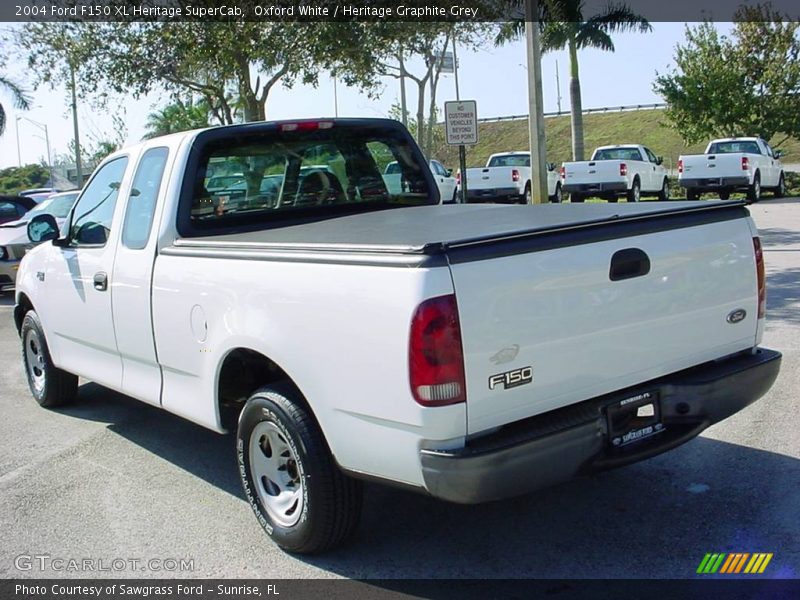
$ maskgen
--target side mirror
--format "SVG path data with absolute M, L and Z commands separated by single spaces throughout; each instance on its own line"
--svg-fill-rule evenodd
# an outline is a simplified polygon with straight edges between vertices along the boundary
M 59 235 L 58 225 L 54 216 L 50 214 L 41 214 L 30 220 L 27 226 L 27 234 L 30 241 L 34 243 L 39 243 L 57 239 Z
M 656 159 L 656 163 L 657 165 L 661 165 L 663 162 L 663 157 L 661 156 L 657 156 Z
M 447 176 L 450 177 L 453 175 L 453 169 L 451 168 L 449 169 L 447 169 Z
M 552 162 L 548 162 L 546 165 L 547 170 L 551 172 L 555 170 L 556 166 L 556 164 Z
M 784 156 L 784 151 L 780 150 L 774 150 L 773 153 L 774 158 L 778 159 Z

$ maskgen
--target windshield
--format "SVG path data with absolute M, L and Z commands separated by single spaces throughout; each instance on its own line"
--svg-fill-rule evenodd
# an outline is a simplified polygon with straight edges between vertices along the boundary
M 427 204 L 433 202 L 426 179 L 415 149 L 405 130 L 379 123 L 355 126 L 331 122 L 323 128 L 282 129 L 274 127 L 255 134 L 236 136 L 228 135 L 206 146 L 198 156 L 198 164 L 189 214 L 189 226 L 204 229 L 229 226 L 234 222 L 247 225 L 291 217 L 353 212 L 381 207 Z M 218 183 L 230 183 L 231 178 L 239 180 L 221 189 Z M 219 173 L 235 173 L 240 175 L 227 176 Z
M 50 214 L 56 218 L 66 218 L 74 203 L 79 194 L 77 191 L 73 193 L 48 198 L 26 213 L 26 218 L 32 218 L 40 214 Z
M 489 162 L 488 167 L 530 167 L 530 155 L 509 155 L 492 157 Z

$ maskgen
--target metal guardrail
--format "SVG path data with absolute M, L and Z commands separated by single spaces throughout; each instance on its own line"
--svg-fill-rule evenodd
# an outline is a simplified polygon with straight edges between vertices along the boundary
M 652 103 L 650 104 L 624 105 L 620 106 L 592 108 L 584 109 L 581 114 L 592 114 L 614 112 L 621 112 L 645 110 L 660 110 L 666 108 L 666 103 Z M 483 118 L 479 118 L 477 122 L 492 122 L 527 119 L 528 115 L 524 114 L 522 115 L 516 115 L 493 117 Z M 569 115 L 571 111 L 544 112 L 544 118 L 550 118 Z

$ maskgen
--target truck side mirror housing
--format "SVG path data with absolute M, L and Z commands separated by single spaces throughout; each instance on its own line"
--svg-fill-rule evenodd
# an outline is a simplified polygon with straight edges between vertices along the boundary
M 774 158 L 778 159 L 784 156 L 784 151 L 780 150 L 774 150 L 773 154 Z
M 657 165 L 661 165 L 663 162 L 663 157 L 661 156 L 657 156 L 656 159 L 656 163 Z
M 446 170 L 447 174 L 448 177 L 452 177 L 453 173 L 453 169 L 451 168 Z
M 548 162 L 546 165 L 546 167 L 548 171 L 554 171 L 556 167 L 556 164 L 552 162 Z
M 30 241 L 34 243 L 38 243 L 57 239 L 59 235 L 59 230 L 58 225 L 54 216 L 50 214 L 41 214 L 30 220 L 27 226 L 27 234 Z

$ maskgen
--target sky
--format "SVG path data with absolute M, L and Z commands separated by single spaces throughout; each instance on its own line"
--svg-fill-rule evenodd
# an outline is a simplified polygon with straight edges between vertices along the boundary
M 662 101 L 651 89 L 656 72 L 668 71 L 676 45 L 684 40 L 685 23 L 655 22 L 650 34 L 618 34 L 614 36 L 616 51 L 611 53 L 585 49 L 579 53 L 580 77 L 584 108 L 654 103 Z M 66 153 L 73 134 L 69 97 L 65 89 L 44 87 L 34 90 L 23 60 L 11 58 L 4 73 L 27 88 L 33 100 L 33 109 L 22 112 L 13 107 L 9 97 L 0 91 L 7 114 L 7 128 L 0 140 L 0 169 L 45 160 L 47 152 L 43 125 L 46 125 L 52 155 Z M 526 115 L 528 111 L 526 53 L 525 44 L 520 41 L 497 48 L 491 46 L 476 52 L 458 51 L 459 67 L 458 74 L 461 99 L 476 100 L 479 117 Z M 167 102 L 164 94 L 152 94 L 143 98 L 124 97 L 110 103 L 107 110 L 99 111 L 87 102 L 80 102 L 78 111 L 81 143 L 91 145 L 92 140 L 115 138 L 113 115 L 121 116 L 125 124 L 126 144 L 137 143 L 146 131 L 147 115 Z M 285 119 L 335 116 L 334 81 L 326 74 L 321 74 L 318 88 L 297 85 L 290 90 L 280 86 L 272 91 L 267 106 L 267 119 Z M 339 82 L 336 89 L 340 117 L 386 117 L 393 104 L 399 104 L 399 85 L 395 79 L 386 79 L 378 98 L 372 98 Z M 565 51 L 545 54 L 542 59 L 544 111 L 555 112 L 558 104 L 557 69 L 559 73 L 562 110 L 569 110 L 569 60 Z M 442 110 L 444 101 L 455 99 L 454 75 L 444 75 L 438 89 L 437 97 Z M 407 86 L 408 107 L 416 107 L 415 83 Z M 730 27 L 723 23 L 717 27 L 726 32 Z M 0 30 L 18 25 L 0 24 Z

